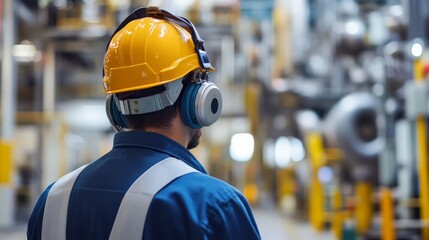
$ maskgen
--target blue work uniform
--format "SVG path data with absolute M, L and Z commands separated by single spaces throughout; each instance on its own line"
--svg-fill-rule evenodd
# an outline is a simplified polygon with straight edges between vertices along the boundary
M 140 131 L 118 132 L 114 138 L 113 149 L 96 161 L 90 164 L 82 170 L 75 181 L 70 194 L 67 210 L 66 239 L 108 239 L 118 211 L 125 194 L 132 184 L 146 171 L 154 165 L 167 158 L 176 158 L 198 171 L 187 174 L 175 179 L 159 191 L 153 198 L 148 209 L 142 239 L 245 239 L 260 239 L 260 235 L 249 204 L 239 191 L 225 182 L 209 176 L 203 167 L 193 155 L 185 148 L 176 142 L 160 134 Z M 35 206 L 29 221 L 27 232 L 28 239 L 41 239 L 43 222 L 46 200 L 52 185 L 50 185 L 41 195 Z

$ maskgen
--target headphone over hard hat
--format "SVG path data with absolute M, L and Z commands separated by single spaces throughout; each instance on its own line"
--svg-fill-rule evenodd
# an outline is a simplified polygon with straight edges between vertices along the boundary
M 192 23 L 185 18 L 177 16 L 156 7 L 140 8 L 129 15 L 117 28 L 108 43 L 104 60 L 103 78 L 104 92 L 108 94 L 106 105 L 106 111 L 113 128 L 117 131 L 124 131 L 127 127 L 124 115 L 130 115 L 148 113 L 161 110 L 166 107 L 174 104 L 183 88 L 182 78 L 192 71 L 196 71 L 198 79 L 187 85 L 184 90 L 181 108 L 183 121 L 191 128 L 199 128 L 213 124 L 219 118 L 222 107 L 222 97 L 218 88 L 211 82 L 207 81 L 207 72 L 214 71 L 203 46 L 203 42 Z M 125 92 L 147 89 L 161 85 L 165 85 L 166 90 L 161 93 L 145 97 L 134 99 L 119 100 L 115 94 Z

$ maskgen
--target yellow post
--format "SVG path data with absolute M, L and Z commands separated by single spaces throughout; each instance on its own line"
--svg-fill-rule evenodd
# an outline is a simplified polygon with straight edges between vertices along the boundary
M 416 123 L 417 145 L 417 154 L 418 160 L 419 178 L 420 200 L 420 217 L 422 221 L 429 221 L 429 189 L 428 166 L 427 137 L 426 115 L 421 115 L 417 116 Z M 424 81 L 423 70 L 423 62 L 420 57 L 414 61 L 414 78 L 416 82 L 420 82 Z M 422 239 L 429 239 L 429 226 L 422 227 Z
M 318 176 L 318 172 L 320 168 L 324 165 L 326 161 L 326 157 L 324 151 L 323 142 L 321 134 L 317 133 L 309 133 L 306 140 L 308 148 L 312 174 L 311 175 L 311 180 L 309 188 L 309 218 L 311 223 L 316 230 L 321 231 L 322 232 L 325 220 L 325 215 L 324 204 L 325 206 L 324 188 L 323 184 L 319 181 Z
M 3 184 L 7 185 L 11 184 L 12 180 L 12 172 L 13 168 L 12 157 L 12 144 L 8 142 L 0 140 L 0 185 Z
M 336 239 L 342 239 L 343 227 L 343 220 L 344 218 L 342 202 L 342 197 L 341 192 L 339 187 L 338 186 L 334 188 L 332 195 L 332 209 L 333 213 L 332 224 L 332 231 Z
M 364 182 L 359 182 L 356 186 L 356 207 L 355 211 L 356 225 L 356 229 L 359 234 L 365 233 L 370 229 L 373 210 L 372 207 L 373 204 L 372 199 L 372 187 L 370 183 Z
M 394 221 L 393 211 L 394 213 L 392 194 L 389 188 L 383 188 L 380 193 L 381 213 L 381 232 L 382 240 L 393 240 L 396 238 L 394 228 Z

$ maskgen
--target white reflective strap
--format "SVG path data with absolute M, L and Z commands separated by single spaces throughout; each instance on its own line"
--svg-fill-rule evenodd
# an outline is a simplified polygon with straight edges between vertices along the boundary
M 43 218 L 41 239 L 46 240 L 61 240 L 66 239 L 66 231 L 67 217 L 68 205 L 71 192 L 76 179 L 82 171 L 87 165 L 84 165 L 56 181 L 49 191 L 46 201 L 45 206 Z
M 116 217 L 109 239 L 114 240 L 126 239 L 131 240 L 141 240 L 143 233 L 146 217 L 150 204 L 155 194 L 170 182 L 179 177 L 188 173 L 197 171 L 182 161 L 171 157 L 169 157 L 154 165 L 141 175 L 131 186 L 125 195 L 118 210 Z

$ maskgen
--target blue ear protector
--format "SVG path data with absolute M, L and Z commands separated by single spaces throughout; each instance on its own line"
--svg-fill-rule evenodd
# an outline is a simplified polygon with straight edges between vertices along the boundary
M 182 119 L 187 126 L 196 129 L 213 124 L 219 118 L 222 107 L 222 97 L 220 91 L 214 83 L 207 81 L 208 75 L 204 71 L 193 76 L 195 79 L 185 87 L 183 94 L 181 106 L 181 113 Z M 191 35 L 195 47 L 195 51 L 198 57 L 201 69 L 210 69 L 211 67 L 207 54 L 203 45 L 203 41 L 192 23 L 186 18 L 174 15 L 167 11 L 154 7 L 140 8 L 132 12 L 118 27 L 112 35 L 107 45 L 106 50 L 114 35 L 130 22 L 136 19 L 140 19 L 146 17 L 151 17 L 165 19 L 175 23 L 187 30 Z M 123 113 L 119 110 L 116 96 L 110 94 L 106 100 L 106 110 L 108 118 L 114 130 L 117 132 L 123 131 L 127 129 L 127 122 Z
M 112 127 L 116 132 L 120 132 L 125 130 L 126 128 L 127 130 L 127 122 L 125 116 L 120 112 L 114 99 L 115 97 L 114 95 L 110 94 L 107 96 L 106 103 L 106 110 L 107 116 Z
M 196 82 L 194 81 L 188 84 L 183 91 L 181 103 L 181 116 L 184 123 L 191 128 L 196 129 L 202 128 L 204 126 L 208 126 L 216 122 L 220 115 L 222 108 L 222 96 L 220 91 L 213 82 L 203 81 Z M 116 96 L 109 94 L 106 100 L 106 112 L 113 129 L 117 132 L 121 132 L 128 128 L 125 115 L 120 112 L 115 101 Z
M 204 126 L 208 126 L 216 122 L 220 115 L 222 107 L 222 98 L 220 90 L 213 83 L 206 80 L 198 80 L 190 83 L 186 86 L 183 92 L 182 100 L 181 105 L 181 113 L 182 119 L 186 125 L 192 128 L 196 129 L 200 128 Z
M 198 122 L 196 118 L 195 109 L 195 102 L 196 96 L 198 91 L 201 86 L 201 84 L 191 83 L 189 83 L 186 87 L 183 93 L 181 105 L 181 113 L 182 119 L 186 125 L 194 129 L 203 127 L 198 123 Z

